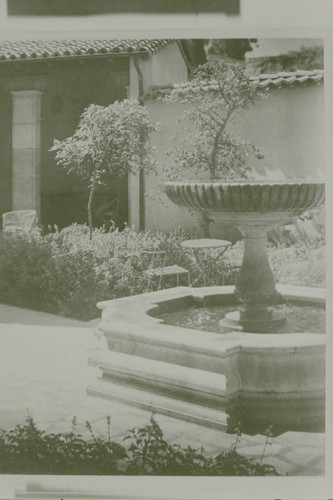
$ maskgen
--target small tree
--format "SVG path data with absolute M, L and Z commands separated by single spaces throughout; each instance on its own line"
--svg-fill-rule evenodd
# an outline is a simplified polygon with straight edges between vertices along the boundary
M 92 238 L 92 211 L 94 196 L 97 186 L 105 184 L 106 176 L 115 175 L 120 178 L 129 173 L 136 173 L 143 169 L 147 170 L 153 166 L 150 156 L 151 147 L 149 141 L 151 132 L 157 129 L 156 125 L 152 124 L 148 111 L 135 100 L 125 100 L 121 102 L 116 102 L 106 107 L 92 104 L 83 112 L 76 130 L 72 136 L 62 141 L 55 140 L 51 150 L 56 152 L 55 158 L 58 165 L 62 166 L 68 174 L 73 173 L 83 180 L 87 181 L 90 193 L 87 207 L 90 239 Z
M 259 148 L 251 143 L 241 140 L 226 129 L 232 119 L 239 111 L 247 108 L 259 98 L 263 97 L 264 91 L 254 84 L 247 76 L 241 64 L 225 59 L 208 62 L 197 69 L 192 80 L 184 83 L 178 84 L 164 100 L 166 102 L 179 102 L 189 105 L 181 119 L 184 124 L 184 135 L 177 131 L 171 139 L 173 143 L 172 149 L 168 153 L 172 161 L 164 171 L 167 180 L 208 180 L 212 181 L 221 179 L 248 178 L 251 173 L 251 168 L 248 163 L 248 159 L 251 153 L 258 158 L 262 158 Z M 206 236 L 208 236 L 208 220 L 202 213 L 203 221 L 202 227 Z

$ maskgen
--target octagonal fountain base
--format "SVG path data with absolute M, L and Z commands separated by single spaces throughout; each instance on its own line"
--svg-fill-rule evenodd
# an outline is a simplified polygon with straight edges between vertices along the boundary
M 232 305 L 234 301 L 234 286 L 219 287 L 191 288 L 181 287 L 103 302 L 97 305 L 102 309 L 102 320 L 95 331 L 101 337 L 101 350 L 90 359 L 90 363 L 100 368 L 101 378 L 88 388 L 89 394 L 119 401 L 186 420 L 217 428 L 230 430 L 241 421 L 244 432 L 252 433 L 263 432 L 271 425 L 275 434 L 289 430 L 323 431 L 324 425 L 325 365 L 325 335 L 318 333 L 299 333 L 269 334 L 232 331 L 223 334 L 196 330 L 165 324 L 159 315 L 168 310 L 180 309 L 197 304 L 208 305 Z M 324 290 L 302 287 L 278 286 L 278 291 L 289 301 L 299 304 L 309 304 L 325 307 Z

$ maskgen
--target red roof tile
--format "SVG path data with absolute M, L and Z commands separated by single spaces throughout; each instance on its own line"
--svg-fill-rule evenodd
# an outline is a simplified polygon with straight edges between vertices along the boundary
M 0 41 L 0 62 L 27 60 L 46 59 L 64 57 L 78 57 L 97 56 L 109 54 L 134 53 L 153 53 L 168 45 L 173 40 L 117 40 L 114 39 L 110 40 L 62 40 L 8 41 Z
M 324 80 L 324 70 L 319 70 L 305 71 L 290 72 L 281 72 L 274 74 L 263 74 L 249 77 L 250 81 L 253 81 L 254 84 L 267 89 L 270 88 L 281 88 L 287 86 L 289 87 L 302 84 L 312 83 L 321 84 Z M 182 83 L 170 84 L 162 86 L 152 86 L 148 95 L 151 98 L 161 97 L 164 95 L 168 94 L 175 88 L 180 88 L 184 85 L 186 86 L 187 82 Z M 212 81 L 210 84 L 205 84 L 191 90 L 203 91 L 201 90 L 212 91 L 218 90 L 218 84 Z
M 254 81 L 258 85 L 264 88 L 271 87 L 275 87 L 292 86 L 296 84 L 311 83 L 321 83 L 324 78 L 324 70 L 312 70 L 310 71 L 300 70 L 293 72 L 281 72 L 274 74 L 262 74 L 250 77 L 250 80 Z

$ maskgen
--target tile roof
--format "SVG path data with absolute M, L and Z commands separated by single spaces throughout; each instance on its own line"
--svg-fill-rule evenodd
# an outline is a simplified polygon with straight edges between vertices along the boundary
M 297 85 L 312 83 L 321 84 L 324 80 L 324 70 L 313 70 L 309 71 L 301 70 L 300 71 L 290 72 L 281 72 L 274 74 L 262 74 L 254 76 L 250 76 L 249 78 L 254 84 L 266 89 L 273 88 L 281 88 L 287 86 L 291 87 Z M 168 84 L 163 86 L 152 86 L 146 97 L 154 98 L 161 97 L 170 93 L 175 88 L 180 88 L 187 83 Z M 206 84 L 197 88 L 197 92 L 204 90 L 211 91 L 218 90 L 218 86 L 217 83 L 211 82 L 210 84 Z
M 285 86 L 290 86 L 302 84 L 307 83 L 322 83 L 324 79 L 324 70 L 310 70 L 312 71 L 298 70 L 300 71 L 288 72 L 281 72 L 273 74 L 262 74 L 250 77 L 250 80 L 254 81 L 257 85 L 264 88 L 271 87 L 275 87 L 279 88 Z
M 28 60 L 54 59 L 56 58 L 98 56 L 111 54 L 134 53 L 143 53 L 150 54 L 159 50 L 168 45 L 173 40 L 132 40 L 128 39 L 124 40 L 62 40 L 8 41 L 0 41 L 0 62 Z

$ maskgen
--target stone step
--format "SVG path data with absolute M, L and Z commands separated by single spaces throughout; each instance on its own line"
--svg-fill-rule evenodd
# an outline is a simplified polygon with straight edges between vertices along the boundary
M 170 397 L 183 400 L 204 406 L 214 408 L 219 410 L 224 409 L 225 405 L 226 380 L 224 375 L 186 367 L 174 364 L 111 351 L 100 351 L 92 356 L 89 361 L 91 365 L 98 366 L 102 371 L 102 380 L 108 381 Z
M 223 373 L 225 360 L 224 359 L 224 350 L 212 348 L 208 349 L 206 343 L 202 341 L 202 334 L 198 342 L 198 331 L 194 334 L 189 330 L 191 334 L 191 344 L 188 343 L 188 338 L 184 339 L 184 332 L 170 339 L 167 328 L 163 333 L 167 335 L 147 335 L 138 334 L 131 328 L 127 331 L 119 331 L 115 328 L 108 329 L 108 324 L 101 322 L 94 331 L 95 336 L 100 340 L 104 339 L 110 351 L 122 353 L 134 356 L 139 356 L 146 359 L 159 360 L 164 362 L 217 373 Z M 164 325 L 156 325 L 160 327 Z
M 122 385 L 105 379 L 101 379 L 96 381 L 86 389 L 89 395 L 100 397 L 132 406 L 182 420 L 218 430 L 227 431 L 227 415 L 224 411 L 205 407 L 200 405 L 149 392 L 129 386 Z

